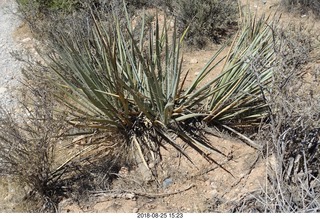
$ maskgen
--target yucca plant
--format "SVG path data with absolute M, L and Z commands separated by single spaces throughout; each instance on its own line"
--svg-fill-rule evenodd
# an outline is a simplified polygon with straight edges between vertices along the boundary
M 213 79 L 214 83 L 210 91 L 210 96 L 207 101 L 207 109 L 211 114 L 204 119 L 208 122 L 214 122 L 230 126 L 253 126 L 258 124 L 269 115 L 269 109 L 265 98 L 264 91 L 272 80 L 274 71 L 273 69 L 275 61 L 273 32 L 267 18 L 262 17 L 258 19 L 249 13 L 243 17 L 241 24 L 241 28 L 234 41 L 225 60 L 224 66 L 221 73 L 217 77 Z
M 109 28 L 103 24 L 98 17 L 92 15 L 93 26 L 89 33 L 90 37 L 84 40 L 78 39 L 65 33 L 57 33 L 55 39 L 57 43 L 53 48 L 54 52 L 50 55 L 49 64 L 59 78 L 55 83 L 62 92 L 57 94 L 60 101 L 70 108 L 72 117 L 69 122 L 77 126 L 102 130 L 109 132 L 122 133 L 127 145 L 134 147 L 147 167 L 149 162 L 158 160 L 160 156 L 159 148 L 163 139 L 189 158 L 172 138 L 172 133 L 186 142 L 194 149 L 208 159 L 210 153 L 219 151 L 208 144 L 195 133 L 194 124 L 199 121 L 213 122 L 227 125 L 252 124 L 266 117 L 268 113 L 262 90 L 270 81 L 273 73 L 272 68 L 263 67 L 257 70 L 253 61 L 262 60 L 267 67 L 273 62 L 272 41 L 272 31 L 268 26 L 264 18 L 257 19 L 247 14 L 242 23 L 242 27 L 234 42 L 226 59 L 222 73 L 207 83 L 202 83 L 222 60 L 216 60 L 223 47 L 209 60 L 197 77 L 190 85 L 186 86 L 184 82 L 188 74 L 183 77 L 181 47 L 185 33 L 179 38 L 176 32 L 176 24 L 171 35 L 165 21 L 161 29 L 157 15 L 154 27 L 147 29 L 143 19 L 139 36 L 134 35 L 134 29 L 126 12 L 126 23 L 121 23 L 114 15 L 114 21 Z
M 181 138 L 204 156 L 214 151 L 220 152 L 207 144 L 195 134 L 187 131 L 192 129 L 197 117 L 203 117 L 207 114 L 198 110 L 209 89 L 208 85 L 198 91 L 198 86 L 212 68 L 209 64 L 216 58 L 216 54 L 200 73 L 198 79 L 186 90 L 183 85 L 187 75 L 183 79 L 181 48 L 183 37 L 179 38 L 175 26 L 171 37 L 165 21 L 161 29 L 157 15 L 154 27 L 146 30 L 147 26 L 142 18 L 142 26 L 139 36 L 134 35 L 134 29 L 131 24 L 128 14 L 126 14 L 126 22 L 123 26 L 115 16 L 110 28 L 102 24 L 99 18 L 92 15 L 93 26 L 88 39 L 82 41 L 64 33 L 57 33 L 55 37 L 55 45 L 49 59 L 49 64 L 59 79 L 55 82 L 60 91 L 57 95 L 61 102 L 70 108 L 71 117 L 69 122 L 79 127 L 92 128 L 109 132 L 122 133 L 127 144 L 134 147 L 147 167 L 149 162 L 157 160 L 160 156 L 159 149 L 162 140 L 168 142 L 187 157 L 181 148 L 172 139 L 172 133 Z

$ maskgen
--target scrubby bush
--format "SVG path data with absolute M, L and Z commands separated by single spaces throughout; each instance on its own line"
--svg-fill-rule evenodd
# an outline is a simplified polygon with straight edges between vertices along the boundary
M 59 122 L 53 118 L 52 103 L 48 99 L 48 95 L 45 90 L 36 89 L 33 98 L 34 102 L 29 105 L 26 101 L 19 107 L 19 111 L 25 116 L 17 116 L 16 113 L 9 112 L 1 108 L 0 113 L 0 173 L 14 179 L 22 188 L 27 186 L 28 190 L 20 200 L 35 201 L 33 209 L 25 209 L 22 203 L 18 203 L 23 211 L 32 211 L 41 209 L 43 207 L 42 211 L 54 211 L 54 205 L 58 202 L 58 198 L 62 196 L 67 182 L 59 171 L 54 174 L 54 163 L 55 155 L 59 141 L 59 134 L 64 128 L 63 122 Z M 12 195 L 19 195 L 17 194 L 9 194 Z
M 271 186 L 265 194 L 266 199 L 266 210 L 276 212 L 320 212 L 320 201 L 319 197 L 320 187 L 319 173 L 320 163 L 319 157 L 320 149 L 320 143 L 319 139 L 320 135 L 320 115 L 319 111 L 320 103 L 320 97 L 316 89 L 319 85 L 319 81 L 315 80 L 318 74 L 316 69 L 305 72 L 304 67 L 312 58 L 309 53 L 315 49 L 312 35 L 303 28 L 291 28 L 284 30 L 279 30 L 277 34 L 279 41 L 277 45 L 276 50 L 279 62 L 274 80 L 272 93 L 269 102 L 272 114 L 269 134 L 272 136 L 272 146 L 275 152 L 277 160 L 277 169 L 270 171 Z M 307 79 L 307 75 L 312 79 Z
M 9 186 L 15 191 L 17 187 L 26 188 L 18 194 L 9 191 L 9 196 L 16 196 L 17 203 L 11 203 L 15 208 L 5 210 L 12 212 L 58 212 L 58 203 L 64 198 L 71 198 L 75 201 L 86 198 L 89 191 L 103 189 L 109 185 L 110 179 L 114 177 L 110 173 L 117 172 L 125 164 L 130 164 L 130 160 L 121 160 L 120 153 L 127 153 L 126 149 L 117 142 L 116 134 L 112 136 L 108 133 L 103 133 L 90 129 L 79 130 L 67 123 L 67 119 L 62 106 L 58 106 L 52 95 L 58 91 L 49 83 L 48 78 L 43 75 L 47 73 L 47 67 L 33 61 L 33 59 L 21 59 L 20 53 L 15 55 L 21 61 L 26 61 L 24 70 L 23 68 L 24 79 L 20 87 L 16 92 L 18 101 L 14 112 L 0 107 L 0 174 L 3 179 L 9 179 Z
M 176 2 L 175 9 L 175 15 L 177 18 L 180 30 L 184 30 L 189 27 L 186 37 L 186 41 L 191 45 L 194 45 L 200 48 L 204 47 L 208 41 L 219 43 L 226 37 L 231 35 L 236 27 L 239 12 L 238 9 L 237 0 L 201 0 L 197 1 L 189 0 L 180 0 Z
M 305 13 L 309 10 L 310 10 L 318 17 L 320 17 L 320 2 L 317 0 L 282 0 L 281 3 L 284 7 L 290 10 L 294 10 L 297 9 L 301 11 L 301 13 Z
M 152 1 L 139 0 L 127 1 L 126 4 L 129 14 L 133 15 L 137 12 L 141 13 L 143 8 L 155 8 L 166 11 L 177 19 L 179 32 L 181 35 L 188 26 L 189 31 L 186 36 L 186 40 L 189 44 L 202 49 L 208 41 L 216 43 L 220 43 L 222 39 L 230 37 L 236 28 L 236 24 L 238 19 L 238 9 L 237 0 L 229 0 L 225 1 L 219 0 L 203 0 L 199 1 L 185 0 L 174 1 L 168 0 L 164 1 L 154 0 Z M 97 13 L 103 14 L 104 18 L 108 14 L 118 11 L 118 17 L 125 17 L 123 10 L 123 0 L 116 0 L 105 2 L 97 0 L 52 0 L 48 1 L 36 0 L 32 1 L 18 0 L 20 10 L 31 27 L 38 33 L 45 32 L 56 29 L 55 24 L 64 23 L 65 19 L 70 19 L 70 16 L 77 14 L 78 17 L 88 18 L 87 14 L 93 7 Z M 110 21 L 110 18 L 105 19 Z
M 44 15 L 50 14 L 52 12 L 62 11 L 67 13 L 71 13 L 82 8 L 87 8 L 85 7 L 92 6 L 99 7 L 105 4 L 107 4 L 102 1 L 98 0 L 17 0 L 17 2 L 20 6 L 21 7 L 27 10 L 33 10 L 43 14 Z M 112 2 L 108 4 L 111 4 L 116 1 L 110 1 Z
M 265 95 L 270 111 L 269 122 L 263 125 L 260 131 L 260 140 L 264 146 L 267 159 L 274 156 L 275 160 L 268 165 L 267 178 L 268 180 L 262 190 L 249 194 L 241 199 L 235 211 L 246 212 L 320 212 L 320 201 L 319 197 L 320 187 L 320 177 L 319 173 L 320 163 L 320 115 L 319 111 L 320 103 L 320 96 L 318 91 L 319 83 L 319 69 L 313 69 L 305 70 L 305 65 L 312 60 L 311 51 L 317 48 L 313 42 L 314 38 L 306 28 L 288 25 L 286 29 L 274 28 L 274 37 L 275 41 L 274 48 L 276 56 L 275 71 L 270 89 L 265 89 Z

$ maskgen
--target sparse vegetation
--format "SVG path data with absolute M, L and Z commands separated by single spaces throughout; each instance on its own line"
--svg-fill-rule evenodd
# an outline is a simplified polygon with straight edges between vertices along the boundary
M 319 86 L 319 81 L 305 78 L 308 74 L 312 79 L 317 78 L 317 70 L 306 73 L 303 71 L 304 65 L 311 59 L 310 52 L 315 48 L 312 40 L 313 36 L 303 28 L 298 29 L 294 28 L 287 28 L 285 32 L 280 29 L 278 33 L 279 43 L 276 49 L 277 55 L 280 61 L 277 67 L 278 74 L 274 77 L 273 89 L 270 96 L 269 103 L 272 113 L 269 134 L 271 140 L 270 145 L 277 159 L 277 169 L 270 170 L 270 186 L 265 193 L 265 211 L 278 212 L 320 212 L 319 185 L 319 158 L 320 146 L 319 138 L 320 130 L 319 115 L 320 97 L 314 89 Z
M 320 15 L 320 2 L 317 0 L 282 0 L 281 3 L 283 6 L 289 10 L 298 10 L 302 13 L 307 13 L 310 9 L 314 14 L 315 16 L 319 17 Z
M 19 97 L 20 101 L 17 107 L 20 113 L 13 113 L 1 108 L 0 115 L 0 172 L 3 179 L 7 178 L 26 189 L 24 194 L 16 194 L 19 198 L 14 211 L 43 212 L 57 212 L 59 202 L 66 197 L 72 197 L 76 199 L 85 198 L 89 190 L 98 189 L 104 189 L 108 181 L 113 178 L 112 173 L 118 171 L 125 164 L 130 164 L 129 160 L 121 160 L 119 155 L 126 152 L 114 135 L 110 137 L 110 133 L 99 133 L 93 130 L 87 129 L 80 133 L 75 131 L 74 127 L 67 123 L 66 115 L 53 98 L 53 87 L 49 85 L 47 80 L 43 75 L 47 73 L 47 68 L 39 63 L 35 64 L 32 59 L 26 59 L 27 64 L 24 70 L 25 78 Z
M 310 52 L 316 48 L 313 40 L 314 36 L 303 26 L 297 27 L 289 25 L 286 29 L 281 29 L 277 28 L 275 32 L 276 43 L 274 48 L 276 55 L 278 61 L 275 66 L 277 74 L 274 74 L 271 89 L 265 90 L 268 104 L 270 108 L 270 122 L 264 125 L 260 132 L 260 136 L 266 151 L 266 156 L 273 155 L 276 159 L 274 165 L 269 165 L 267 174 L 268 184 L 259 191 L 255 192 L 244 197 L 239 203 L 234 211 L 247 212 L 320 212 L 319 185 L 319 159 L 320 145 L 319 139 L 320 129 L 319 116 L 320 96 L 315 90 L 319 85 L 318 74 L 318 70 L 306 72 L 304 70 L 305 64 L 311 59 Z
M 229 0 L 225 1 L 217 0 L 200 0 L 196 1 L 190 0 L 178 0 L 176 8 L 176 16 L 178 21 L 179 27 L 182 31 L 188 28 L 188 31 L 186 37 L 186 41 L 191 45 L 201 48 L 205 47 L 208 42 L 212 42 L 219 43 L 228 36 L 230 37 L 234 32 L 237 27 L 238 13 L 238 0 Z
M 188 26 L 189 30 L 185 38 L 188 44 L 199 48 L 203 48 L 207 42 L 221 43 L 224 39 L 228 39 L 235 31 L 237 27 L 238 11 L 238 7 L 237 0 L 229 0 L 225 1 L 219 0 L 203 0 L 199 1 L 181 0 L 174 2 L 170 0 L 164 1 L 154 0 L 152 1 L 138 0 L 128 1 L 126 5 L 130 15 L 134 15 L 139 10 L 155 7 L 159 10 L 163 10 L 170 14 L 178 20 L 178 31 L 181 35 Z M 117 13 L 118 17 L 125 17 L 123 10 L 123 0 L 117 0 L 103 3 L 99 1 L 75 0 L 69 0 L 31 1 L 19 0 L 20 10 L 25 18 L 38 35 L 42 32 L 50 32 L 59 23 L 63 24 L 66 20 L 70 19 L 71 14 L 77 14 L 78 18 L 87 19 L 89 15 L 90 8 L 95 8 L 95 12 L 102 14 L 105 20 L 111 20 L 107 14 L 112 14 L 112 11 Z
M 62 13 L 64 18 L 55 24 L 46 24 L 45 47 L 38 50 L 43 62 L 26 61 L 28 66 L 24 71 L 24 87 L 21 109 L 23 116 L 17 117 L 4 109 L 0 111 L 0 174 L 16 178 L 28 190 L 24 201 L 35 203 L 22 210 L 27 211 L 58 212 L 57 205 L 64 197 L 85 198 L 93 191 L 109 189 L 111 179 L 122 176 L 118 173 L 123 167 L 149 173 L 144 183 L 132 181 L 142 187 L 154 182 L 159 188 L 158 176 L 163 155 L 161 151 L 172 147 L 178 155 L 196 165 L 189 153 L 190 149 L 210 162 L 221 168 L 228 174 L 232 174 L 226 167 L 212 158 L 211 154 L 220 154 L 228 160 L 232 157 L 210 143 L 206 137 L 213 126 L 230 131 L 253 144 L 267 157 L 275 156 L 276 161 L 268 171 L 268 182 L 263 189 L 240 198 L 230 210 L 238 212 L 319 212 L 320 207 L 319 192 L 319 175 L 320 97 L 316 91 L 320 69 L 310 73 L 312 80 L 304 79 L 303 69 L 310 59 L 310 52 L 314 49 L 313 38 L 303 32 L 304 28 L 278 29 L 276 17 L 257 17 L 242 11 L 238 31 L 225 57 L 218 59 L 225 47 L 221 47 L 206 64 L 191 83 L 186 82 L 190 72 L 185 72 L 182 48 L 185 39 L 192 45 L 204 46 L 207 40 L 219 41 L 234 27 L 238 8 L 237 1 L 198 1 L 180 0 L 175 3 L 171 1 L 132 1 L 125 6 L 119 1 L 112 1 L 115 5 L 97 3 L 93 7 L 83 0 L 66 1 L 47 1 L 31 1 L 35 6 L 36 16 L 50 16 L 54 13 Z M 135 16 L 133 21 L 126 9 L 134 11 L 136 7 L 155 7 L 166 7 L 177 18 L 167 23 L 167 17 L 158 12 L 153 16 Z M 26 19 L 30 19 L 29 2 L 18 0 L 25 13 Z M 254 129 L 257 143 L 246 137 Z M 215 78 L 209 75 L 223 64 Z M 69 16 L 69 11 L 82 11 Z M 107 10 L 112 15 L 103 15 Z
M 259 86 L 266 86 L 270 83 L 273 71 L 272 67 L 258 73 L 248 71 L 251 56 L 256 55 L 268 65 L 273 61 L 272 44 L 272 30 L 264 24 L 264 18 L 256 21 L 253 16 L 243 21 L 243 27 L 231 50 L 222 73 L 202 86 L 203 81 L 219 62 L 212 66 L 213 62 L 222 50 L 218 51 L 211 59 L 191 84 L 185 87 L 182 72 L 182 61 L 180 53 L 182 38 L 177 38 L 176 28 L 173 27 L 173 36 L 170 40 L 166 24 L 161 31 L 157 17 L 154 30 L 151 27 L 147 42 L 143 25 L 139 40 L 135 40 L 129 17 L 127 15 L 127 22 L 123 28 L 117 18 L 110 28 L 116 31 L 114 36 L 109 34 L 109 29 L 101 25 L 101 21 L 93 17 L 94 26 L 88 41 L 81 41 L 78 37 L 61 32 L 54 35 L 54 44 L 48 63 L 61 80 L 55 84 L 62 90 L 62 95 L 57 95 L 63 104 L 69 108 L 72 118 L 68 121 L 76 126 L 94 128 L 110 132 L 121 133 L 127 145 L 134 153 L 139 155 L 146 167 L 156 164 L 161 160 L 160 147 L 163 141 L 168 142 L 184 155 L 189 158 L 175 142 L 171 140 L 171 134 L 176 135 L 209 160 L 205 154 L 220 151 L 203 142 L 192 130 L 197 123 L 203 121 L 209 123 L 220 123 L 234 127 L 238 123 L 250 126 L 266 117 L 267 111 Z M 246 55 L 239 56 L 240 51 L 247 51 Z
M 21 112 L 26 116 L 18 117 L 1 108 L 0 117 L 0 165 L 1 167 L 0 172 L 5 175 L 9 176 L 20 183 L 22 187 L 27 186 L 32 198 L 39 197 L 38 203 L 33 203 L 36 207 L 45 206 L 43 210 L 55 211 L 54 206 L 58 201 L 57 198 L 63 194 L 63 188 L 66 183 L 64 179 L 62 172 L 54 172 L 54 163 L 55 155 L 59 141 L 59 134 L 64 128 L 63 122 L 59 122 L 53 118 L 52 103 L 48 100 L 50 95 L 45 91 L 47 89 L 30 87 L 30 89 L 33 93 L 33 102 L 29 105 L 25 101 L 22 105 Z M 32 199 L 28 199 L 30 202 Z

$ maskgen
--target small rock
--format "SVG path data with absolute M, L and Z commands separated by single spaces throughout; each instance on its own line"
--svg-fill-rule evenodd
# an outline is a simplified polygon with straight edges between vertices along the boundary
M 170 186 L 173 182 L 174 181 L 170 178 L 168 178 L 164 180 L 163 183 L 163 187 L 164 189 Z
M 132 212 L 135 213 L 136 213 L 140 210 L 138 208 L 134 208 Z
M 216 196 L 218 192 L 216 189 L 214 189 L 210 192 L 212 196 Z
M 211 188 L 216 189 L 217 189 L 217 185 L 213 182 L 210 183 Z
M 173 28 L 175 24 L 175 22 L 173 21 L 170 22 L 170 27 Z
M 195 72 L 195 76 L 198 76 L 199 74 L 199 72 Z
M 194 64 L 198 63 L 198 60 L 194 58 L 190 60 L 191 65 L 192 64 Z
M 29 38 L 22 39 L 21 42 L 25 43 L 31 41 L 31 38 L 27 37 Z
M 152 162 L 148 165 L 150 169 L 154 168 L 155 166 L 154 162 Z
M 123 166 L 123 168 L 122 166 L 118 173 L 120 175 L 123 177 L 124 177 L 128 176 L 129 172 L 129 171 L 128 167 Z
M 135 194 L 131 193 L 126 193 L 125 195 L 125 199 L 134 199 L 135 198 Z
M 0 87 L 0 94 L 6 92 L 7 89 L 3 87 Z

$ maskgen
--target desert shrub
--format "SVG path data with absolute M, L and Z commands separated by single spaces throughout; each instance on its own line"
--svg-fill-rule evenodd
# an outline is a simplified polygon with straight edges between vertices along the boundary
M 16 0 L 19 6 L 21 11 L 24 12 L 24 17 L 30 17 L 34 18 L 38 17 L 42 19 L 49 19 L 52 14 L 58 15 L 56 14 L 63 14 L 65 15 L 74 13 L 78 11 L 89 10 L 93 8 L 97 11 L 101 10 L 106 13 L 110 13 L 112 9 L 114 11 L 123 10 L 123 0 L 102 1 L 98 0 L 31 0 L 33 1 L 25 0 Z M 165 2 L 156 0 L 152 1 L 142 0 L 133 0 L 131 1 L 127 1 L 126 4 L 127 9 L 130 13 L 134 14 L 137 9 L 141 9 L 145 8 L 154 7 L 171 6 L 170 0 Z
M 274 72 L 275 53 L 273 49 L 273 36 L 271 28 L 265 24 L 273 25 L 275 21 L 267 19 L 263 16 L 259 18 L 250 14 L 245 16 L 241 22 L 241 28 L 230 49 L 218 78 L 211 88 L 211 96 L 209 96 L 207 108 L 211 114 L 205 118 L 205 122 L 222 123 L 224 125 L 234 127 L 254 127 L 269 116 L 268 107 L 264 98 L 263 91 L 268 88 L 272 80 Z
M 13 208 L 8 211 L 39 212 L 58 212 L 58 203 L 64 198 L 71 198 L 76 201 L 87 198 L 88 192 L 94 190 L 105 189 L 114 177 L 112 173 L 117 173 L 124 164 L 130 164 L 130 160 L 121 160 L 120 153 L 128 153 L 122 145 L 118 144 L 116 134 L 111 136 L 107 133 L 98 133 L 97 130 L 85 129 L 76 131 L 74 127 L 67 123 L 66 115 L 62 106 L 58 106 L 52 95 L 58 91 L 49 82 L 45 75 L 49 69 L 40 62 L 35 63 L 33 58 L 26 57 L 17 51 L 16 58 L 25 63 L 23 73 L 24 77 L 21 86 L 16 93 L 18 102 L 14 111 L 9 111 L 3 108 L 0 109 L 0 175 L 11 180 L 9 187 L 15 187 L 27 188 L 20 194 L 8 194 L 12 196 L 23 196 L 15 199 L 20 201 L 14 204 Z
M 166 24 L 161 31 L 157 18 L 155 28 L 150 30 L 146 37 L 143 25 L 138 39 L 134 38 L 130 20 L 128 20 L 125 26 L 120 25 L 119 21 L 116 17 L 110 29 L 93 17 L 94 22 L 89 40 L 78 42 L 78 38 L 63 32 L 57 33 L 55 37 L 56 43 L 50 56 L 49 63 L 53 72 L 62 80 L 57 85 L 64 93 L 60 100 L 71 109 L 71 118 L 69 122 L 82 127 L 96 128 L 113 133 L 121 133 L 123 143 L 140 157 L 147 168 L 149 163 L 157 163 L 160 159 L 159 155 L 161 140 L 167 141 L 184 154 L 181 148 L 171 140 L 169 133 L 173 132 L 186 141 L 197 150 L 215 150 L 188 134 L 184 127 L 192 127 L 193 123 L 198 120 L 192 118 L 203 115 L 194 111 L 201 100 L 192 97 L 196 86 L 203 78 L 197 79 L 187 92 L 183 92 L 180 82 L 182 75 L 180 48 L 181 39 L 174 33 L 170 40 Z M 198 92 L 198 98 L 205 94 L 205 90 Z M 207 74 L 207 68 L 206 67 L 200 75 Z M 124 156 L 131 155 L 124 152 Z
M 272 48 L 272 32 L 265 17 L 258 19 L 248 13 L 248 17 L 243 17 L 242 27 L 234 41 L 226 59 L 216 60 L 224 47 L 214 54 L 189 86 L 184 83 L 189 74 L 183 75 L 183 62 L 181 48 L 185 33 L 178 37 L 176 24 L 170 33 L 167 23 L 160 25 L 157 15 L 153 25 L 147 25 L 144 18 L 137 34 L 127 13 L 123 22 L 114 11 L 111 21 L 106 24 L 97 13 L 91 13 L 87 20 L 88 24 L 85 31 L 75 23 L 68 28 L 57 28 L 50 36 L 50 41 L 41 55 L 46 62 L 44 74 L 30 81 L 51 81 L 52 93 L 68 114 L 65 118 L 68 124 L 72 125 L 74 131 L 87 133 L 83 139 L 87 140 L 84 145 L 74 144 L 78 152 L 71 154 L 71 158 L 61 164 L 58 172 L 68 169 L 68 174 L 65 179 L 79 175 L 69 171 L 69 167 L 77 166 L 77 170 L 90 170 L 100 160 L 107 160 L 117 164 L 115 157 L 109 157 L 110 152 L 121 158 L 118 160 L 135 160 L 156 175 L 153 171 L 161 160 L 160 147 L 165 147 L 165 142 L 170 144 L 183 155 L 193 162 L 180 146 L 174 141 L 177 136 L 189 146 L 211 162 L 216 162 L 210 158 L 210 153 L 221 153 L 218 148 L 213 148 L 204 137 L 202 128 L 207 124 L 222 125 L 229 127 L 256 125 L 268 116 L 268 109 L 262 95 L 261 86 L 268 86 L 274 70 L 268 66 L 275 60 Z M 210 74 L 221 61 L 225 63 L 220 75 L 204 83 Z M 249 70 L 251 64 L 256 58 L 265 63 L 267 67 L 254 71 Z M 94 171 L 82 171 L 88 174 Z M 89 164 L 83 168 L 83 163 Z
M 100 20 L 106 23 L 111 22 L 113 14 L 116 14 L 121 23 L 125 23 L 126 17 L 124 10 L 124 1 L 122 0 L 105 1 L 93 0 L 80 0 L 68 1 L 62 0 L 42 1 L 38 0 L 30 1 L 18 0 L 19 12 L 22 16 L 22 19 L 27 22 L 34 36 L 41 41 L 50 41 L 51 37 L 50 34 L 58 29 L 61 29 L 66 32 L 74 30 L 73 26 L 80 28 L 82 32 L 82 36 L 86 34 L 90 29 L 90 25 L 92 25 L 91 13 L 95 13 L 95 16 L 98 16 Z M 129 1 L 125 3 L 128 13 L 131 17 L 140 11 L 144 8 L 155 7 L 161 7 L 166 4 L 159 1 L 145 1 L 138 0 L 134 1 Z M 134 17 L 140 17 L 139 15 Z
M 115 16 L 106 24 L 97 13 L 88 14 L 87 27 L 83 30 L 80 22 L 65 28 L 58 28 L 50 34 L 50 42 L 46 42 L 47 46 L 40 54 L 46 62 L 46 66 L 40 66 L 44 74 L 36 74 L 32 71 L 25 77 L 30 81 L 50 82 L 43 86 L 38 86 L 42 92 L 51 87 L 47 94 L 52 94 L 61 105 L 59 110 L 67 113 L 63 119 L 71 126 L 72 134 L 80 132 L 83 136 L 72 143 L 72 149 L 68 155 L 57 162 L 45 161 L 47 167 L 44 172 L 37 170 L 45 178 L 36 177 L 40 183 L 31 184 L 35 191 L 52 203 L 53 212 L 59 195 L 78 190 L 94 189 L 96 185 L 91 183 L 98 179 L 103 169 L 106 176 L 113 166 L 116 172 L 123 163 L 127 164 L 133 160 L 143 165 L 155 175 L 154 169 L 161 160 L 160 147 L 167 148 L 166 141 L 192 162 L 181 146 L 175 142 L 175 137 L 179 138 L 209 161 L 216 162 L 210 158 L 210 153 L 221 153 L 218 148 L 214 148 L 204 139 L 202 128 L 209 124 L 227 127 L 247 126 L 255 126 L 268 117 L 269 110 L 261 91 L 268 87 L 273 75 L 273 69 L 271 65 L 275 60 L 272 41 L 272 30 L 264 17 L 258 19 L 253 16 L 243 17 L 242 27 L 234 41 L 226 58 L 221 60 L 216 60 L 224 46 L 213 56 L 190 85 L 186 86 L 185 81 L 188 74 L 183 75 L 183 60 L 181 52 L 183 37 L 179 38 L 175 25 L 171 36 L 167 25 L 161 26 L 156 15 L 154 25 L 148 26 L 143 18 L 137 35 L 128 15 L 124 21 Z M 44 145 L 45 150 L 33 151 L 31 155 L 54 157 L 51 153 L 56 148 L 55 143 L 58 129 L 50 129 L 49 133 L 42 131 L 37 134 L 48 134 Z M 204 83 L 210 74 L 221 61 L 225 62 L 224 67 L 219 75 L 208 82 Z M 41 113 L 33 116 L 36 124 L 25 122 L 32 127 L 42 126 L 44 121 Z M 261 68 L 257 69 L 251 67 L 255 62 L 264 64 Z M 19 131 L 3 132 L 4 139 L 10 139 L 6 136 Z M 3 142 L 3 148 L 11 148 L 14 144 Z M 20 175 L 30 180 L 30 174 L 22 171 Z M 56 122 L 51 116 L 49 124 Z M 27 139 L 31 135 L 26 134 L 22 137 Z M 33 165 L 39 165 L 39 158 Z M 50 109 L 43 112 L 51 113 Z M 27 145 L 31 148 L 38 147 Z
M 261 191 L 253 192 L 252 194 L 242 197 L 239 203 L 241 204 L 236 204 L 233 209 L 231 209 L 232 212 L 236 212 L 259 213 L 319 213 L 320 209 L 320 199 L 319 201 L 320 183 L 319 178 L 314 179 L 314 183 L 310 185 L 303 180 L 311 176 L 307 172 L 300 176 L 300 177 L 295 184 L 289 184 L 281 180 L 281 176 L 278 176 L 279 178 L 274 177 L 272 182 L 270 182 L 271 185 L 265 188 Z
M 319 158 L 320 146 L 320 128 L 319 117 L 320 97 L 317 90 L 319 86 L 318 73 L 318 69 L 306 71 L 304 66 L 314 59 L 310 55 L 312 50 L 316 49 L 312 36 L 308 30 L 302 26 L 294 26 L 288 25 L 287 28 L 275 28 L 275 33 L 274 37 L 275 41 L 274 48 L 277 59 L 275 66 L 275 71 L 270 89 L 264 90 L 266 99 L 270 109 L 270 121 L 260 130 L 261 140 L 265 146 L 267 156 L 273 155 L 276 159 L 274 164 L 269 166 L 267 175 L 268 183 L 262 190 L 244 197 L 234 211 L 265 212 L 320 212 L 319 185 L 319 174 L 320 162 Z
M 237 2 L 239 1 L 231 0 L 224 1 L 218 0 L 202 0 L 198 1 L 188 0 L 179 0 L 174 7 L 175 15 L 177 18 L 180 30 L 184 30 L 189 27 L 186 37 L 186 40 L 189 44 L 202 48 L 205 46 L 208 41 L 219 43 L 221 42 L 221 40 L 232 34 L 234 29 L 235 29 L 238 18 L 238 9 Z
M 58 180 L 59 176 L 53 174 L 54 153 L 57 147 L 59 140 L 59 131 L 62 131 L 64 127 L 63 123 L 58 122 L 53 119 L 52 108 L 51 103 L 46 101 L 47 96 L 45 90 L 37 90 L 37 93 L 33 100 L 35 101 L 32 107 L 25 102 L 19 110 L 27 116 L 19 116 L 15 113 L 8 113 L 5 109 L 1 109 L 0 118 L 0 168 L 1 173 L 17 180 L 22 187 L 27 186 L 32 197 L 37 194 L 42 198 L 38 200 L 45 210 L 53 211 L 57 199 L 64 191 L 63 187 L 66 183 L 62 180 Z M 37 210 L 35 209 L 26 209 L 29 210 Z
M 63 93 L 57 94 L 58 100 L 69 109 L 70 116 L 68 121 L 78 127 L 91 128 L 113 133 L 119 133 L 123 136 L 119 141 L 148 168 L 153 167 L 161 160 L 160 148 L 166 141 L 189 159 L 188 155 L 172 139 L 172 135 L 180 138 L 195 150 L 210 160 L 206 154 L 220 152 L 217 148 L 212 148 L 206 141 L 201 138 L 201 126 L 206 122 L 210 124 L 224 124 L 230 126 L 236 126 L 240 124 L 254 125 L 267 116 L 267 109 L 261 95 L 259 84 L 267 86 L 271 79 L 272 69 L 266 68 L 258 73 L 249 70 L 250 57 L 256 55 L 267 64 L 273 62 L 272 43 L 272 31 L 265 23 L 265 18 L 257 19 L 250 16 L 243 20 L 243 26 L 231 49 L 225 62 L 225 67 L 219 76 L 212 79 L 206 84 L 202 83 L 219 62 L 212 64 L 223 49 L 222 47 L 202 69 L 197 77 L 189 86 L 184 85 L 187 75 L 182 75 L 182 57 L 180 51 L 183 38 L 178 38 L 177 29 L 174 25 L 172 36 L 169 36 L 168 27 L 166 23 L 161 30 L 157 16 L 154 26 L 149 28 L 149 32 L 144 31 L 146 26 L 144 21 L 138 38 L 134 37 L 134 29 L 128 16 L 125 24 L 121 24 L 116 16 L 110 26 L 104 24 L 97 17 L 92 16 L 93 23 L 89 38 L 82 40 L 77 33 L 77 28 L 74 33 L 56 31 L 49 58 L 45 56 L 51 73 L 59 78 L 54 84 Z M 126 157 L 131 153 L 121 153 Z
M 309 62 L 313 60 L 310 55 L 311 51 L 315 49 L 315 45 L 312 41 L 312 35 L 308 32 L 306 35 L 306 29 L 300 27 L 297 28 L 289 25 L 287 29 L 278 29 L 276 36 L 278 39 L 275 49 L 278 62 L 276 68 L 277 73 L 273 78 L 273 88 L 268 98 L 273 115 L 272 120 L 276 127 L 279 127 L 279 135 L 285 134 L 286 138 L 293 138 L 289 140 L 284 140 L 288 145 L 284 150 L 283 155 L 290 153 L 293 157 L 294 151 L 302 151 L 304 146 L 301 143 L 313 144 L 307 139 L 311 136 L 316 136 L 317 130 L 320 125 L 317 118 L 319 114 L 317 109 L 319 105 L 319 96 L 314 94 L 313 88 L 309 84 L 316 84 L 316 81 L 309 81 L 304 78 L 307 74 L 316 77 L 315 72 L 304 72 L 303 67 Z
M 134 15 L 144 8 L 156 8 L 164 11 L 177 18 L 179 31 L 181 35 L 188 26 L 189 30 L 186 36 L 186 41 L 191 45 L 201 48 L 205 46 L 208 41 L 220 43 L 222 39 L 230 37 L 236 28 L 238 10 L 237 1 L 233 0 L 224 1 L 218 0 L 203 0 L 199 1 L 181 0 L 174 2 L 170 0 L 164 1 L 154 0 L 152 1 L 138 0 L 126 1 L 126 6 L 130 15 Z M 61 23 L 61 27 L 69 18 L 74 17 L 88 19 L 88 13 L 94 8 L 95 13 L 102 15 L 100 19 L 110 20 L 109 15 L 117 11 L 117 17 L 125 18 L 123 7 L 123 0 L 116 0 L 105 2 L 94 0 L 52 0 L 48 1 L 36 0 L 32 1 L 18 0 L 20 12 L 23 14 L 23 18 L 27 21 L 36 34 L 42 35 L 38 38 L 44 38 L 43 33 L 56 29 L 56 25 Z M 77 23 L 77 18 L 73 19 Z
M 30 12 L 33 11 L 40 13 L 44 15 L 50 14 L 52 12 L 62 11 L 67 13 L 71 13 L 82 8 L 89 7 L 87 6 L 92 6 L 99 7 L 104 4 L 106 4 L 101 1 L 97 0 L 30 0 L 32 1 L 26 0 L 17 0 L 17 3 L 24 9 Z
M 293 10 L 297 9 L 301 11 L 301 13 L 305 13 L 309 10 L 311 10 L 318 18 L 320 15 L 320 2 L 317 0 L 282 0 L 281 3 L 285 8 L 289 10 Z

